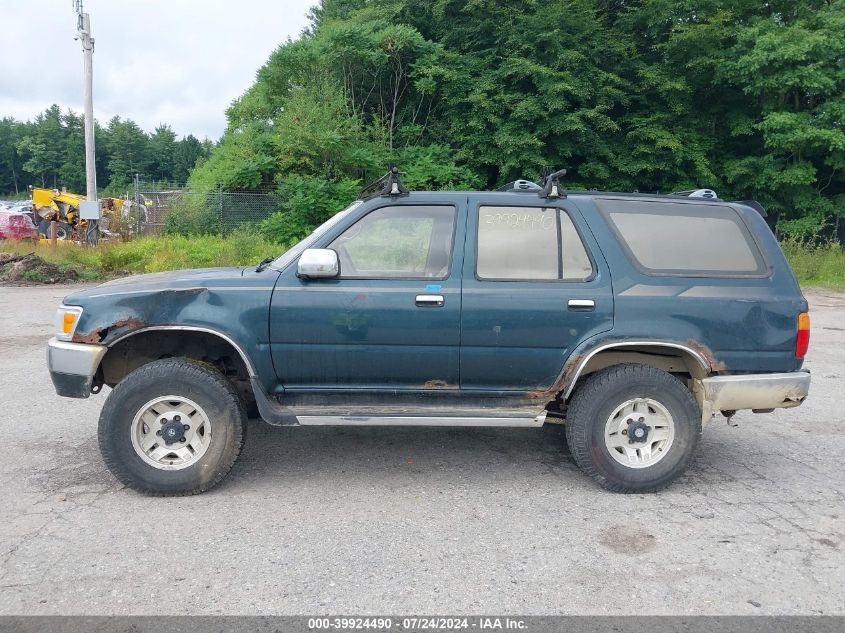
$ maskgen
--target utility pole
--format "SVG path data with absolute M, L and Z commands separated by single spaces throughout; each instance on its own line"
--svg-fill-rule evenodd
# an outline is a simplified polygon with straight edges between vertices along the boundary
M 91 36 L 90 18 L 89 14 L 83 11 L 82 0 L 72 0 L 77 14 L 77 39 L 81 40 L 84 58 L 84 127 L 87 200 L 97 202 L 97 195 L 93 103 L 93 62 L 94 40 Z M 81 217 L 88 220 L 89 226 L 87 234 L 88 242 L 92 244 L 96 244 L 99 234 L 98 224 L 99 218 L 99 203 L 97 207 L 96 217 L 85 217 L 92 214 L 93 205 L 88 204 L 88 213 L 80 213 Z

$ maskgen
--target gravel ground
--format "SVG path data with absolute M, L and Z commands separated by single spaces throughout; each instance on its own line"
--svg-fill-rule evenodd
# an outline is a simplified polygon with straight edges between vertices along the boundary
M 70 289 L 60 287 L 0 288 L 0 331 L 2 460 L 0 474 L 0 614 L 303 614 L 326 613 L 702 614 L 845 614 L 845 468 L 845 416 L 838 404 L 845 380 L 845 294 L 810 292 L 814 331 L 807 365 L 814 371 L 811 395 L 805 406 L 768 415 L 738 414 L 732 428 L 719 417 L 707 427 L 694 465 L 671 489 L 658 494 L 622 496 L 604 492 L 577 472 L 558 429 L 389 429 L 275 428 L 252 422 L 242 457 L 222 486 L 203 496 L 173 499 L 148 498 L 121 487 L 105 469 L 96 447 L 96 424 L 104 396 L 71 401 L 55 396 L 43 359 L 55 307 Z

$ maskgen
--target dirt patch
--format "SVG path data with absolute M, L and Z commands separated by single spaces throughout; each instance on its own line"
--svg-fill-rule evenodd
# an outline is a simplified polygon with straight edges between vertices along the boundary
M 78 281 L 79 275 L 75 270 L 63 268 L 44 260 L 33 253 L 22 255 L 0 252 L 0 283 L 12 285 L 47 284 L 65 283 Z
M 613 526 L 600 531 L 598 540 L 601 544 L 618 554 L 629 555 L 636 555 L 653 551 L 657 546 L 655 536 L 639 527 L 635 526 Z

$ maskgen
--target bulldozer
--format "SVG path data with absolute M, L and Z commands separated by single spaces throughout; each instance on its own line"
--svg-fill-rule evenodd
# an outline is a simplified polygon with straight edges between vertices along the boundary
M 40 237 L 50 238 L 50 223 L 55 220 L 57 224 L 57 239 L 79 241 L 85 239 L 88 229 L 88 221 L 80 217 L 80 202 L 87 199 L 85 195 L 45 188 L 31 187 L 32 205 Z M 146 218 L 145 209 L 127 198 L 105 198 L 100 200 L 102 221 L 98 231 L 106 236 L 119 233 L 123 237 L 138 231 L 142 223 Z

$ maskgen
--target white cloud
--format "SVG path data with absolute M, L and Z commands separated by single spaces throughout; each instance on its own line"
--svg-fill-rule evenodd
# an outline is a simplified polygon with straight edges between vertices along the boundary
M 91 14 L 92 32 L 95 38 L 94 75 L 95 116 L 102 124 L 115 115 L 135 120 L 143 129 L 151 131 L 160 123 L 169 123 L 179 136 L 189 134 L 217 139 L 225 127 L 225 109 L 253 83 L 256 72 L 274 49 L 289 37 L 296 38 L 307 25 L 306 12 L 317 0 L 240 0 L 236 2 L 213 0 L 85 0 L 85 10 Z M 75 41 L 76 21 L 71 0 L 0 0 L 0 23 L 3 27 L 0 60 L 0 115 L 28 120 L 54 103 L 81 112 L 82 92 L 82 56 L 79 43 Z

